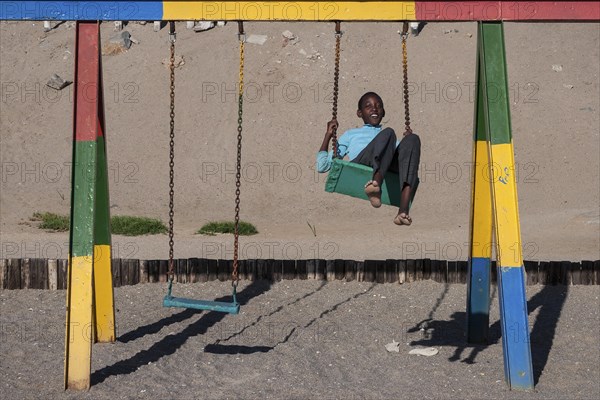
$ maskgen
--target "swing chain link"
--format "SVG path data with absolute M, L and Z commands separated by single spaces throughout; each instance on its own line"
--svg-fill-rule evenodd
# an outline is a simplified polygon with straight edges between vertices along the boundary
M 170 150 L 169 171 L 169 228 L 168 232 L 169 238 L 169 266 L 168 268 L 169 282 L 173 283 L 174 277 L 174 191 L 174 148 L 175 144 L 174 140 L 175 136 L 175 39 L 176 41 L 175 25 L 174 21 L 171 21 L 169 37 L 170 41 L 170 139 L 169 146 Z
M 337 121 L 338 101 L 339 85 L 339 75 L 340 53 L 340 47 L 341 37 L 343 33 L 341 30 L 340 25 L 341 25 L 340 21 L 336 21 L 335 26 L 335 37 L 336 41 L 335 48 L 334 74 L 333 95 L 332 116 L 332 120 Z M 337 127 L 334 126 L 332 133 L 333 158 L 339 158 L 338 150 Z
M 243 101 L 244 79 L 244 46 L 246 37 L 244 31 L 243 22 L 239 20 L 238 25 L 239 30 L 238 37 L 240 45 L 239 56 L 240 61 L 239 66 L 238 102 L 237 150 L 236 171 L 235 209 L 234 230 L 234 251 L 233 258 L 232 287 L 237 288 L 239 277 L 238 271 L 239 241 L 239 221 L 240 203 L 241 171 L 242 129 L 243 131 Z
M 402 42 L 402 54 L 403 76 L 403 92 L 404 96 L 405 116 L 405 135 L 413 132 L 410 126 L 409 98 L 408 66 L 407 53 L 407 46 L 408 30 L 409 24 L 406 20 L 403 25 L 403 29 L 401 34 Z

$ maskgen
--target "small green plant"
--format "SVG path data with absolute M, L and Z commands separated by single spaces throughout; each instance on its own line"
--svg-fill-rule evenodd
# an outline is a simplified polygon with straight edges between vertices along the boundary
M 111 219 L 111 233 L 128 236 L 137 236 L 151 234 L 167 233 L 167 228 L 160 220 L 143 217 L 121 216 L 113 216 Z M 47 212 L 41 213 L 36 211 L 30 219 L 32 221 L 41 222 L 38 227 L 42 229 L 58 232 L 62 232 L 69 231 L 70 227 L 70 217 Z
M 31 219 L 33 221 L 41 221 L 39 228 L 53 231 L 60 232 L 69 231 L 70 227 L 70 220 L 69 216 L 60 215 L 53 213 L 47 212 L 41 213 L 36 211 Z
M 121 216 L 115 216 L 111 218 L 111 233 L 128 236 L 138 236 L 142 235 L 166 233 L 167 229 L 163 222 L 157 219 L 143 217 Z
M 234 233 L 234 222 L 224 221 L 218 222 L 210 222 L 202 226 L 196 233 L 199 234 L 210 235 L 214 235 L 218 233 Z M 250 223 L 241 221 L 239 223 L 239 234 L 247 236 L 257 234 L 258 232 L 254 225 Z

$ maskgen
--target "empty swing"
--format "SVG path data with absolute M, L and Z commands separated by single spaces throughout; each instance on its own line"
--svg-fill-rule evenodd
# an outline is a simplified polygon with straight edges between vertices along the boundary
M 232 287 L 232 301 L 228 302 L 191 299 L 172 296 L 172 289 L 174 278 L 174 234 L 173 230 L 174 204 L 174 150 L 175 88 L 174 84 L 175 72 L 174 60 L 175 56 L 175 24 L 171 20 L 170 28 L 170 147 L 169 218 L 169 247 L 168 292 L 163 301 L 163 307 L 172 307 L 214 311 L 234 314 L 238 314 L 240 306 L 236 297 L 239 278 L 238 273 L 239 206 L 240 202 L 241 170 L 242 119 L 243 101 L 243 85 L 244 51 L 245 36 L 242 21 L 238 22 L 239 30 L 238 36 L 239 42 L 239 74 L 238 99 L 237 156 L 235 214 L 233 269 L 231 277 Z
M 333 155 L 332 164 L 326 180 L 325 191 L 342 194 L 361 199 L 368 200 L 362 185 L 356 183 L 370 181 L 373 175 L 373 169 L 368 166 L 343 160 L 339 157 L 336 127 L 334 129 L 332 139 Z M 384 177 L 381 187 L 381 203 L 396 206 L 400 204 L 401 187 L 400 187 L 398 174 L 388 171 Z M 407 54 L 406 40 L 408 36 L 408 23 L 404 22 L 402 33 L 401 32 L 403 64 L 403 86 L 405 113 L 405 131 L 412 131 L 410 126 Z M 337 119 L 337 109 L 339 85 L 340 42 L 342 34 L 340 27 L 340 22 L 336 22 L 335 33 L 336 40 L 335 47 L 334 77 L 332 119 Z M 410 204 L 412 204 L 418 185 L 418 180 L 412 191 Z

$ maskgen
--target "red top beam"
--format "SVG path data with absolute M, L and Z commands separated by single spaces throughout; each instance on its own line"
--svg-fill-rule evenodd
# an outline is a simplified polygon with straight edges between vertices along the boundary
M 416 1 L 416 20 L 421 21 L 515 21 L 574 20 L 583 20 L 596 21 L 600 20 L 600 2 L 596 1 L 589 2 L 585 1 L 532 2 L 522 1 L 460 1 L 456 2 L 450 1 Z

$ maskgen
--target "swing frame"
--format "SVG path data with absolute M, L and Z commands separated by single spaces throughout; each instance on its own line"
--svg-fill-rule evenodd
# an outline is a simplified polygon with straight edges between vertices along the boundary
M 114 342 L 116 335 L 112 286 L 109 214 L 108 191 L 106 154 L 104 144 L 103 86 L 98 22 L 119 20 L 162 21 L 182 20 L 269 21 L 478 21 L 478 82 L 473 161 L 488 165 L 501 160 L 514 169 L 514 153 L 510 123 L 504 39 L 502 21 L 600 21 L 600 3 L 579 1 L 531 2 L 505 1 L 469 1 L 453 3 L 434 1 L 261 2 L 235 1 L 226 2 L 160 1 L 152 2 L 135 0 L 103 2 L 52 3 L 41 1 L 0 1 L 0 20 L 77 21 L 74 87 L 74 108 L 71 199 L 71 220 L 66 318 L 64 388 L 87 390 L 90 386 L 92 342 Z M 495 230 L 497 254 L 516 254 L 516 260 L 498 257 L 499 295 L 502 323 L 505 378 L 510 388 L 534 389 L 523 279 L 522 251 L 515 174 L 502 183 L 489 181 L 481 174 L 474 177 L 471 211 L 471 237 L 467 302 L 468 340 L 472 344 L 486 341 L 489 322 L 489 284 L 492 226 Z M 491 102 L 487 94 L 486 82 L 503 82 L 499 87 L 506 101 Z M 86 96 L 85 87 L 93 87 L 98 89 L 98 96 Z M 100 231 L 109 232 L 104 238 Z

